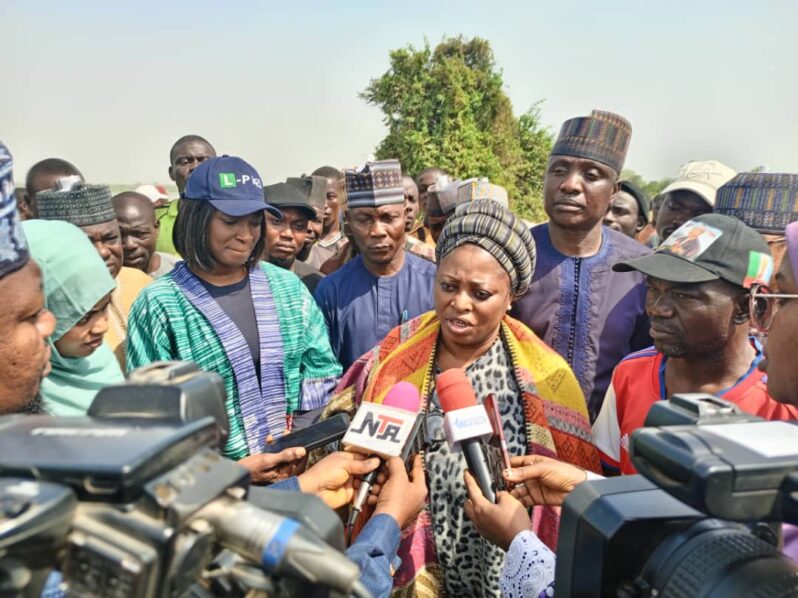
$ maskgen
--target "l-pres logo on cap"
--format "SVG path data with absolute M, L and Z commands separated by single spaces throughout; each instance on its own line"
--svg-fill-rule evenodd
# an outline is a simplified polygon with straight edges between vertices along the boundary
M 237 184 L 235 173 L 219 173 L 219 183 L 221 188 L 236 188 Z
M 254 185 L 257 189 L 262 189 L 262 183 L 260 179 L 246 174 L 241 175 L 241 179 L 237 179 L 235 173 L 219 173 L 219 184 L 221 189 L 236 188 L 240 182 L 240 184 L 245 186 L 249 184 Z

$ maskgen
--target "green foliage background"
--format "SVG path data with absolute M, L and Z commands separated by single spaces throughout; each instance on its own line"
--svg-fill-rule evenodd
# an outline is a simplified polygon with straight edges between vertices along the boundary
M 388 133 L 376 150 L 377 159 L 398 158 L 405 173 L 414 175 L 426 167 L 439 166 L 457 178 L 484 176 L 507 189 L 513 210 L 524 218 L 537 222 L 545 219 L 542 203 L 542 183 L 547 159 L 552 143 L 552 134 L 540 122 L 540 100 L 519 117 L 514 116 L 511 103 L 503 89 L 502 73 L 496 66 L 493 52 L 488 41 L 480 38 L 467 39 L 460 37 L 446 38 L 432 50 L 427 41 L 420 49 L 409 45 L 390 53 L 390 69 L 380 77 L 371 81 L 360 97 L 383 110 Z

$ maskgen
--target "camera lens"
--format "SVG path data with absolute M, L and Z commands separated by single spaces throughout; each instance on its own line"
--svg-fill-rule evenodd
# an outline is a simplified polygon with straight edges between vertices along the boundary
M 648 590 L 647 594 L 665 598 L 693 598 L 699 596 L 709 598 L 730 598 L 758 596 L 772 598 L 798 596 L 798 565 L 781 554 L 778 549 L 753 535 L 745 526 L 718 520 L 708 519 L 695 524 L 680 534 L 668 538 L 655 550 L 645 567 L 638 585 Z

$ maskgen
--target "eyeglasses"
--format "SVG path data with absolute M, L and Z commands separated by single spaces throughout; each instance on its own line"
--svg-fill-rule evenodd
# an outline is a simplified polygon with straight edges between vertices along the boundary
M 761 333 L 766 333 L 770 329 L 775 315 L 782 306 L 786 300 L 794 299 L 798 299 L 798 294 L 771 293 L 767 287 L 761 286 L 754 286 L 751 291 L 750 298 L 749 310 L 752 327 Z

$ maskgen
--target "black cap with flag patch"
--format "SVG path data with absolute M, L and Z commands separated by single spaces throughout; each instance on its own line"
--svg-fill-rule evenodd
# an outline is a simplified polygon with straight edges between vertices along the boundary
M 615 264 L 612 269 L 617 272 L 638 271 L 645 275 L 671 282 L 682 283 L 697 283 L 720 279 L 748 289 L 754 284 L 768 285 L 773 274 L 773 260 L 768 247 L 762 236 L 739 220 L 723 215 L 711 213 L 699 216 L 685 223 L 661 244 L 649 255 Z

